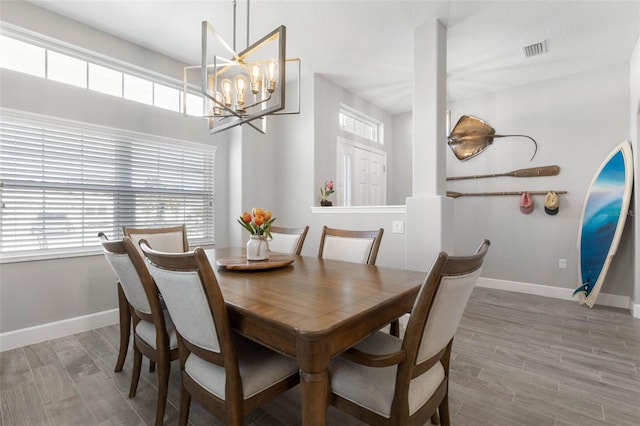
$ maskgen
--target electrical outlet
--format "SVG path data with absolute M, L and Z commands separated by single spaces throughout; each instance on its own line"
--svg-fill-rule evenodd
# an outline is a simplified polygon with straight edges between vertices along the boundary
M 393 221 L 392 224 L 392 232 L 401 234 L 404 233 L 404 222 L 402 221 Z
M 558 267 L 561 269 L 566 269 L 567 265 L 566 264 L 566 259 L 560 258 L 558 262 Z

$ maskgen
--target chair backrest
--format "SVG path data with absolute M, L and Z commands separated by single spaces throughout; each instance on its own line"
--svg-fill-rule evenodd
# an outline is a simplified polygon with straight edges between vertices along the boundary
M 308 226 L 297 228 L 291 228 L 272 226 L 270 230 L 272 238 L 269 242 L 269 247 L 270 251 L 291 254 L 300 255 L 307 234 L 310 226 Z
M 383 227 L 377 230 L 365 231 L 360 231 L 329 228 L 324 225 L 321 237 L 318 255 L 319 258 L 340 260 L 357 263 L 365 263 L 371 265 L 375 265 L 377 255 L 383 234 Z
M 196 248 L 193 252 L 179 253 L 161 252 L 151 248 L 146 241 L 142 240 L 139 245 L 147 259 L 147 266 L 162 295 L 180 338 L 189 346 L 189 350 L 204 359 L 222 365 L 226 364 L 227 354 L 235 358 L 231 335 L 231 329 L 224 300 L 211 266 L 202 248 Z M 224 356 L 225 363 L 219 357 L 221 352 Z
M 136 312 L 137 317 L 149 322 L 157 321 L 164 328 L 164 317 L 157 289 L 141 255 L 129 237 L 125 237 L 121 240 L 108 240 L 104 234 L 100 232 L 99 237 L 104 250 L 105 257 L 118 279 L 125 294 L 127 301 Z
M 139 246 L 139 240 L 146 239 L 150 246 L 159 251 L 164 252 L 185 252 L 189 250 L 187 237 L 186 226 L 185 224 L 177 226 L 146 228 L 138 228 L 126 226 L 123 227 L 123 234 L 131 238 L 140 255 L 144 258 Z
M 407 364 L 412 364 L 419 367 L 421 363 L 427 367 L 440 360 L 453 338 L 461 319 L 471 293 L 481 273 L 485 255 L 487 254 L 490 243 L 488 240 L 484 240 L 475 254 L 468 256 L 449 256 L 443 252 L 439 253 L 424 282 L 415 301 L 407 326 L 403 343 L 403 347 L 407 352 Z

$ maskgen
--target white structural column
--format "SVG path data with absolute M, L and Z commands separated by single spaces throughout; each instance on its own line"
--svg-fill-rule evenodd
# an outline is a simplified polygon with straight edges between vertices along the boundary
M 413 107 L 413 189 L 412 196 L 423 196 L 444 195 L 446 160 L 445 156 L 446 138 L 445 131 L 446 109 L 446 82 L 447 30 L 438 20 L 432 23 L 423 25 L 416 29 L 414 34 Z
M 415 270 L 427 270 L 438 252 L 442 250 L 452 253 L 453 245 L 453 200 L 445 197 L 446 165 L 445 150 L 447 146 L 445 130 L 446 110 L 446 28 L 438 21 L 422 25 L 416 29 L 414 35 L 414 73 L 413 128 L 413 195 L 406 200 L 407 214 L 407 268 Z
M 243 164 L 244 164 L 244 149 L 243 138 L 244 126 L 237 126 L 237 127 L 227 130 L 229 149 L 228 171 L 229 175 L 229 201 L 227 207 L 227 213 L 230 225 L 229 230 L 229 242 L 231 246 L 238 246 L 243 247 L 247 239 L 247 232 L 238 224 L 234 225 L 236 219 L 243 211 L 247 209 L 245 201 L 246 194 Z

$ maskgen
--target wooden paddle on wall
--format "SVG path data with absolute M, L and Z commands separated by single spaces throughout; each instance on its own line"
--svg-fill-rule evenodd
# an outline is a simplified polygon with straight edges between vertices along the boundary
M 495 192 L 486 192 L 468 193 L 464 193 L 452 191 L 446 191 L 446 196 L 452 198 L 456 198 L 464 196 L 497 196 L 518 195 L 522 195 L 523 192 L 527 192 L 531 195 L 544 195 L 551 191 L 517 191 Z M 568 191 L 556 191 L 552 191 L 558 194 L 566 194 Z
M 492 177 L 510 176 L 515 177 L 527 177 L 550 176 L 558 175 L 560 170 L 559 166 L 555 165 L 550 165 L 548 166 L 535 167 L 515 170 L 509 172 L 501 173 L 479 175 L 475 175 L 451 177 L 446 178 L 447 181 L 453 180 L 474 179 Z

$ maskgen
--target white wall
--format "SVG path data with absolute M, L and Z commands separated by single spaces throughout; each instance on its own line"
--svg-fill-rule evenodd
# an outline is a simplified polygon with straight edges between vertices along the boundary
M 183 73 L 183 65 L 173 59 L 129 42 L 123 39 L 98 31 L 91 27 L 61 16 L 22 0 L 1 1 L 1 20 L 6 23 L 12 24 L 31 31 L 48 36 L 58 41 L 85 48 L 92 52 L 97 52 L 130 64 L 153 70 L 161 74 L 169 76 L 181 81 Z
M 274 136 L 266 148 L 272 151 L 272 162 L 270 169 L 272 175 L 266 178 L 272 185 L 268 193 L 268 199 L 262 198 L 262 207 L 271 210 L 276 218 L 277 226 L 294 227 L 300 227 L 311 223 L 312 215 L 310 209 L 314 202 L 314 138 L 313 134 L 314 112 L 313 92 L 314 88 L 314 77 L 312 72 L 306 68 L 306 63 L 302 61 L 300 114 L 269 117 L 268 126 L 268 133 Z M 308 240 L 304 247 L 308 249 Z M 247 203 L 253 202 L 250 198 Z
M 588 186 L 598 166 L 611 149 L 624 139 L 631 139 L 634 146 L 637 177 L 640 151 L 637 145 L 640 115 L 640 40 L 636 45 L 630 65 L 624 63 L 589 72 L 451 103 L 452 127 L 462 114 L 471 114 L 488 121 L 499 134 L 518 133 L 530 135 L 538 141 L 539 151 L 532 162 L 533 144 L 524 138 L 497 139 L 485 152 L 466 162 L 459 162 L 451 152 L 447 152 L 447 176 L 467 175 L 503 172 L 520 168 L 556 164 L 562 168 L 559 176 L 540 178 L 491 178 L 447 183 L 447 189 L 462 192 L 510 191 L 556 189 L 570 192 L 561 196 L 558 216 L 546 216 L 543 208 L 544 196 L 535 196 L 535 211 L 529 216 L 519 213 L 519 197 L 463 197 L 455 199 L 455 253 L 466 253 L 474 249 L 481 238 L 491 238 L 492 244 L 483 273 L 485 285 L 568 299 L 572 290 L 578 286 L 577 265 L 577 234 L 582 204 Z M 629 303 L 636 316 L 640 316 L 640 270 L 638 214 L 634 214 L 627 222 L 624 235 L 598 302 L 624 307 Z M 412 117 L 394 117 L 396 140 L 411 139 L 409 125 L 399 125 Z M 567 270 L 558 269 L 558 258 L 567 258 Z M 635 213 L 640 211 L 639 198 L 635 196 Z M 640 180 L 635 178 L 636 194 Z M 635 296 L 634 291 L 634 263 L 635 267 Z
M 229 228 L 230 237 L 227 244 L 232 246 L 245 245 L 249 235 L 241 226 L 236 223 L 236 219 L 245 211 L 250 211 L 254 206 L 274 211 L 277 215 L 277 206 L 274 201 L 275 195 L 278 191 L 278 184 L 275 177 L 275 170 L 279 167 L 278 152 L 273 146 L 278 134 L 271 129 L 264 135 L 249 126 L 241 126 L 227 131 L 232 135 L 232 145 L 234 153 L 229 159 L 229 168 L 231 172 L 228 181 L 222 183 L 228 186 L 230 193 L 228 208 L 228 216 L 231 221 L 221 226 Z M 268 125 L 273 121 L 268 117 Z
M 591 71 L 478 97 L 450 104 L 453 125 L 462 114 L 473 115 L 488 121 L 498 134 L 526 134 L 537 140 L 539 149 L 533 161 L 529 161 L 533 151 L 533 144 L 525 138 L 510 138 L 494 139 L 493 145 L 476 157 L 465 162 L 458 161 L 449 151 L 447 167 L 449 176 L 504 172 L 519 168 L 557 164 L 561 169 L 559 176 L 535 178 L 513 178 L 509 177 L 458 181 L 450 181 L 447 186 L 449 190 L 464 192 L 546 190 L 567 190 L 568 194 L 560 196 L 560 212 L 555 216 L 546 215 L 543 208 L 544 196 L 534 196 L 535 208 L 533 214 L 525 215 L 519 212 L 519 198 L 514 196 L 480 197 L 461 197 L 456 200 L 455 230 L 457 250 L 467 249 L 481 238 L 490 238 L 492 244 L 483 273 L 483 277 L 572 289 L 579 287 L 577 271 L 577 235 L 583 200 L 594 173 L 608 153 L 618 144 L 629 137 L 629 64 L 623 63 Z M 634 257 L 633 240 L 629 224 L 603 287 L 602 293 L 630 296 L 633 288 L 632 265 Z M 567 269 L 558 269 L 558 258 L 567 259 Z
M 0 70 L 0 106 L 95 124 L 194 142 L 217 145 L 215 183 L 216 221 L 216 242 L 220 245 L 228 245 L 229 216 L 224 206 L 228 205 L 228 133 L 209 136 L 205 121 L 193 118 L 184 118 L 181 114 L 63 84 L 6 70 Z M 0 264 L 0 333 L 87 316 L 101 317 L 97 321 L 105 321 L 101 313 L 114 310 L 117 305 L 114 276 L 101 254 L 97 255 L 49 260 Z M 26 27 L 82 47 L 99 51 L 123 60 L 135 60 L 136 64 L 180 78 L 183 66 L 175 61 L 23 2 L 7 2 L 2 5 L 2 21 Z M 86 324 L 100 324 L 89 318 Z
M 393 134 L 392 138 L 393 150 L 389 159 L 389 168 L 393 172 L 389 174 L 389 187 L 387 196 L 388 204 L 393 205 L 404 205 L 406 202 L 406 198 L 412 195 L 412 145 L 413 141 L 412 128 L 412 124 L 413 112 L 406 112 L 408 113 L 399 114 L 392 117 L 393 129 Z
M 99 255 L 59 259 L 52 261 L 31 261 L 0 265 L 0 333 L 103 311 L 116 307 L 115 279 L 103 256 Z M 0 106 L 150 134 L 156 134 L 194 142 L 213 143 L 203 122 L 184 119 L 180 114 L 108 96 L 82 89 L 9 71 L 1 70 L 0 75 Z M 223 143 L 218 145 L 216 156 L 215 191 L 215 206 L 225 206 L 227 202 L 227 146 Z M 224 209 L 216 208 L 216 243 L 227 245 L 228 215 Z
M 321 76 L 314 75 L 311 70 L 307 70 L 303 61 L 301 115 L 277 117 L 274 121 L 275 140 L 272 148 L 276 153 L 274 160 L 275 191 L 274 195 L 275 207 L 270 208 L 278 218 L 277 224 L 281 226 L 300 226 L 309 225 L 310 229 L 303 248 L 302 255 L 317 256 L 322 226 L 356 229 L 369 229 L 386 228 L 378 258 L 377 265 L 405 267 L 405 234 L 391 234 L 391 225 L 394 220 L 405 221 L 403 209 L 381 208 L 373 211 L 369 210 L 362 213 L 352 211 L 347 213 L 336 208 L 311 209 L 319 204 L 319 189 L 324 179 L 335 175 L 335 145 L 338 134 L 337 115 L 341 103 L 357 108 L 385 122 L 385 140 L 390 142 L 392 128 L 391 117 Z
M 340 136 L 385 151 L 388 156 L 392 156 L 395 146 L 393 138 L 393 123 L 391 115 L 363 99 L 335 84 L 323 76 L 315 75 L 314 80 L 315 84 L 313 96 L 315 106 L 314 111 L 315 165 L 315 184 L 316 190 L 315 194 L 314 205 L 319 205 L 320 199 L 319 189 L 329 177 L 335 180 L 336 171 L 337 137 Z M 384 145 L 380 145 L 338 129 L 338 116 L 341 103 L 378 120 L 384 124 Z M 395 173 L 389 166 L 387 176 Z

